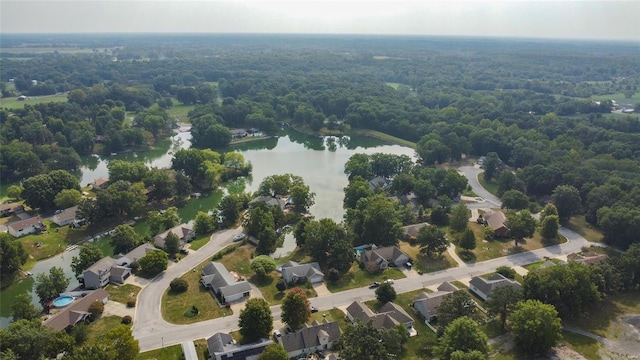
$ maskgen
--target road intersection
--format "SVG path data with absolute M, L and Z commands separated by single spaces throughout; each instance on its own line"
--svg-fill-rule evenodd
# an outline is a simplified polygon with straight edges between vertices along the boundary
M 190 271 L 198 271 L 195 267 L 229 244 L 233 243 L 233 237 L 242 232 L 239 228 L 216 232 L 207 244 L 167 269 L 164 273 L 153 279 L 145 286 L 138 296 L 135 321 L 133 328 L 133 335 L 139 342 L 140 350 L 143 352 L 196 339 L 207 338 L 218 332 L 228 332 L 238 329 L 238 314 L 187 325 L 170 324 L 163 319 L 160 308 L 162 296 L 172 280 Z M 471 264 L 464 267 L 451 268 L 418 276 L 395 280 L 394 286 L 397 293 L 403 293 L 439 284 L 444 281 L 450 281 L 488 273 L 500 266 L 515 267 L 580 251 L 583 247 L 594 245 L 578 234 L 562 226 L 559 233 L 568 239 L 566 243 Z M 375 298 L 375 293 L 368 286 L 317 297 L 310 299 L 310 303 L 321 311 L 337 307 L 344 307 L 355 301 L 367 301 Z M 500 200 L 480 186 L 476 176 L 483 170 L 470 166 L 464 166 L 459 169 L 467 178 L 475 193 L 485 199 L 485 207 L 500 207 Z M 271 307 L 274 320 L 280 319 L 281 310 L 280 305 Z

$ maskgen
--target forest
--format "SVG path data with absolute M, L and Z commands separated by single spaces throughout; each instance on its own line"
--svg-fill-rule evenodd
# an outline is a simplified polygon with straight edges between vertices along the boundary
M 609 242 L 624 248 L 636 241 L 640 222 L 640 121 L 638 116 L 640 72 L 637 61 L 640 51 L 634 43 L 433 37 L 263 35 L 193 35 L 148 35 L 116 36 L 50 35 L 45 39 L 27 35 L 3 35 L 3 46 L 14 51 L 1 53 L 0 89 L 4 98 L 66 93 L 68 102 L 26 105 L 21 109 L 0 109 L 0 176 L 3 181 L 18 181 L 55 170 L 74 170 L 80 165 L 80 156 L 152 147 L 156 140 L 169 136 L 176 121 L 166 114 L 175 102 L 195 106 L 190 115 L 195 147 L 222 149 L 232 140 L 229 129 L 254 127 L 274 136 L 284 124 L 312 133 L 325 129 L 347 133 L 361 129 L 377 130 L 415 143 L 421 165 L 434 166 L 459 161 L 464 157 L 490 156 L 494 181 L 501 184 L 500 195 L 516 189 L 534 203 L 542 204 L 560 187 L 579 197 L 573 213 L 583 213 L 589 223 L 604 231 Z M 40 53 L 31 50 L 44 47 L 63 50 Z

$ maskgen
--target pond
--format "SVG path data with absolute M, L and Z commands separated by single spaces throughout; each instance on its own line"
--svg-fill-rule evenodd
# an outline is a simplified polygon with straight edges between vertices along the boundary
M 283 136 L 235 145 L 228 150 L 240 152 L 253 166 L 252 176 L 229 184 L 225 188 L 187 202 L 179 207 L 179 214 L 183 222 L 193 219 L 198 211 L 207 211 L 216 207 L 225 192 L 257 191 L 260 183 L 266 176 L 288 173 L 301 176 L 315 195 L 315 203 L 309 210 L 316 219 L 330 218 L 338 222 L 342 221 L 344 211 L 342 204 L 344 196 L 343 189 L 349 183 L 344 171 L 344 164 L 354 153 L 364 153 L 371 154 L 379 152 L 416 157 L 413 149 L 396 145 L 390 145 L 380 140 L 363 137 L 327 137 L 307 136 L 290 130 Z M 109 159 L 119 159 L 129 161 L 143 161 L 149 166 L 162 168 L 171 166 L 172 154 L 180 148 L 188 148 L 190 144 L 190 133 L 184 129 L 171 139 L 157 144 L 155 150 L 146 152 L 122 154 L 104 157 L 90 157 L 80 171 L 81 184 L 85 185 L 101 177 L 108 177 L 107 165 Z M 33 279 L 28 278 L 5 289 L 0 292 L 0 327 L 7 327 L 10 314 L 10 306 L 14 297 L 19 293 L 30 292 L 36 304 L 38 300 L 33 291 Z M 38 263 L 31 272 L 35 273 L 46 272 L 53 266 L 62 266 L 67 274 L 73 277 L 70 267 L 71 257 L 77 254 L 77 249 Z M 295 248 L 295 239 L 291 236 L 287 236 L 282 248 L 277 249 L 277 256 L 284 256 Z M 78 285 L 74 278 L 70 287 Z

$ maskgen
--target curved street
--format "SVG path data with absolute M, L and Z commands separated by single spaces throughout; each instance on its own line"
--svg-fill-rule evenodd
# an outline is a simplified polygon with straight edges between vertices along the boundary
M 187 325 L 176 325 L 167 323 L 162 317 L 160 307 L 162 296 L 172 279 L 180 276 L 189 271 L 224 247 L 232 243 L 232 237 L 242 231 L 239 229 L 232 229 L 213 234 L 209 243 L 170 267 L 162 274 L 150 281 L 139 294 L 138 298 L 133 335 L 138 341 L 142 352 L 191 340 L 206 338 L 218 332 L 228 332 L 238 329 L 238 314 Z M 566 243 L 471 264 L 466 266 L 447 269 L 414 277 L 396 280 L 394 286 L 398 294 L 439 284 L 444 281 L 450 281 L 485 274 L 500 266 L 520 266 L 545 259 L 581 251 L 582 247 L 593 245 L 574 231 L 562 227 L 560 233 L 568 239 Z M 312 305 L 322 310 L 346 306 L 355 301 L 367 301 L 375 298 L 374 290 L 364 287 L 309 299 Z M 468 179 L 474 191 L 492 205 L 487 207 L 500 207 L 500 200 L 481 187 L 477 180 L 477 175 L 483 170 L 470 166 L 459 168 Z M 275 321 L 280 317 L 280 306 L 270 307 Z

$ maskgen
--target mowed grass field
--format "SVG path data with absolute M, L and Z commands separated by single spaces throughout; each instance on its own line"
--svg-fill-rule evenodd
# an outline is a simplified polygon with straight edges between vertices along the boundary
M 25 104 L 33 105 L 35 104 L 53 102 L 67 102 L 67 93 L 59 93 L 54 95 L 40 96 L 29 97 L 27 100 L 22 101 L 18 101 L 17 97 L 4 98 L 0 99 L 0 108 L 19 109 L 24 108 Z

